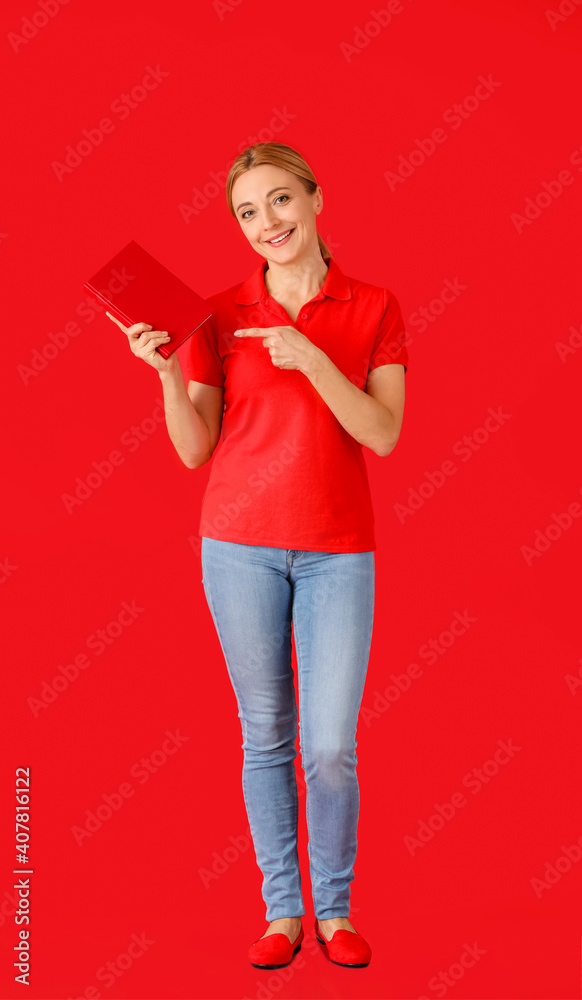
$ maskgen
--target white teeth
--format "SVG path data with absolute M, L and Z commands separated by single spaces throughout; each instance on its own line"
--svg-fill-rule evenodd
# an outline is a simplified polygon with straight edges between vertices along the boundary
M 275 240 L 271 240 L 267 242 L 273 243 L 276 243 L 281 241 L 289 235 L 289 233 L 293 230 L 289 230 L 288 232 L 284 234 L 280 237 Z

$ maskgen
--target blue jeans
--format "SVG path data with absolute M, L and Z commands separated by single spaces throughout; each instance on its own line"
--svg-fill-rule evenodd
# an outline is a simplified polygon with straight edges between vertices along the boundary
M 360 798 L 357 775 L 356 730 L 371 648 L 374 606 L 374 552 L 318 552 L 242 544 L 203 537 L 201 545 L 202 581 L 239 709 L 243 740 L 242 789 L 257 862 L 263 876 L 262 895 L 267 907 L 266 920 L 305 915 L 297 851 L 298 801 L 295 767 L 297 728 L 297 710 L 291 654 L 291 623 L 297 655 L 301 758 L 305 779 L 309 861 L 315 916 L 319 919 L 350 915 L 350 883 L 354 878 Z

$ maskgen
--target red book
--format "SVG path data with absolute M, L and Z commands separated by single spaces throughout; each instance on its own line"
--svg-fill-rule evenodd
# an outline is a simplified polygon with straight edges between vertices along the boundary
M 212 315 L 212 310 L 206 301 L 134 241 L 131 241 L 101 269 L 83 284 L 83 288 L 107 308 L 112 315 L 127 327 L 139 322 L 149 323 L 155 330 L 167 331 L 171 339 L 157 348 L 162 357 L 167 358 Z

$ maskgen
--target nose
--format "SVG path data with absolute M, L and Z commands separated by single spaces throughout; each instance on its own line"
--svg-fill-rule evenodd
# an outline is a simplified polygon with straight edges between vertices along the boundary
M 275 223 L 277 218 L 276 213 L 272 211 L 270 206 L 263 212 L 263 231 L 266 233 L 273 229 Z

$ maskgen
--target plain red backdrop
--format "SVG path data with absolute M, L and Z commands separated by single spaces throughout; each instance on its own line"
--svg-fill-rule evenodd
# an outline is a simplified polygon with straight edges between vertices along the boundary
M 4 667 L 0 916 L 0 980 L 3 997 L 54 998 L 551 998 L 580 996 L 580 729 L 579 567 L 581 498 L 579 397 L 582 356 L 579 235 L 582 188 L 579 95 L 582 8 L 569 0 L 381 3 L 276 5 L 244 0 L 190 6 L 173 0 L 88 3 L 29 0 L 4 4 L 2 257 L 4 358 L 2 587 Z M 391 288 L 403 308 L 410 352 L 404 423 L 398 447 L 384 460 L 364 448 L 376 512 L 377 613 L 358 738 L 361 809 L 351 919 L 373 946 L 372 964 L 357 972 L 332 965 L 315 946 L 304 815 L 299 828 L 307 939 L 293 964 L 263 973 L 248 964 L 246 947 L 266 929 L 260 875 L 249 839 L 241 785 L 241 735 L 235 700 L 202 588 L 197 527 L 209 466 L 193 472 L 181 464 L 158 417 L 161 387 L 155 370 L 137 363 L 114 324 L 83 309 L 82 282 L 132 238 L 205 296 L 246 278 L 259 262 L 225 205 L 224 173 L 243 145 L 259 138 L 289 143 L 305 155 L 324 191 L 320 230 L 345 274 Z M 31 771 L 31 970 L 29 987 L 15 983 L 14 777 L 19 765 Z M 124 459 L 69 512 L 65 501 L 116 449 Z M 102 821 L 79 843 L 79 830 L 100 805 Z M 460 635 L 448 631 L 456 613 L 471 620 Z M 495 766 L 499 740 L 517 749 Z M 504 413 L 498 430 L 485 423 L 490 409 Z M 125 602 L 135 613 L 115 626 Z M 91 637 L 109 628 L 104 648 Z

